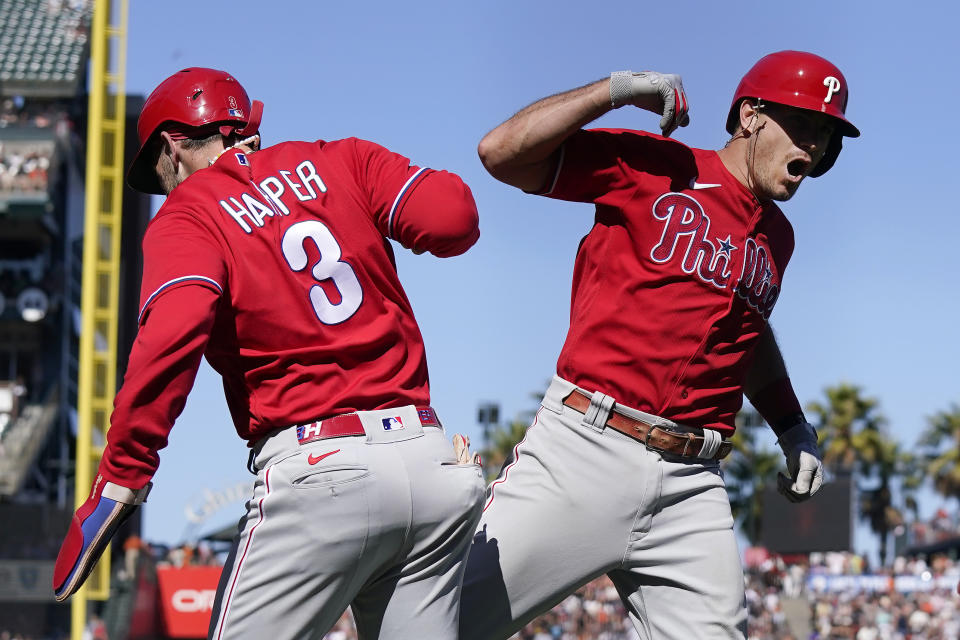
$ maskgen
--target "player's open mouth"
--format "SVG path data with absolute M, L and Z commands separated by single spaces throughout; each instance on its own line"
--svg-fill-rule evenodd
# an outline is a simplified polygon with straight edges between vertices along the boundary
M 788 163 L 787 168 L 788 175 L 792 178 L 802 178 L 806 173 L 809 164 L 810 163 L 802 159 L 796 159 Z

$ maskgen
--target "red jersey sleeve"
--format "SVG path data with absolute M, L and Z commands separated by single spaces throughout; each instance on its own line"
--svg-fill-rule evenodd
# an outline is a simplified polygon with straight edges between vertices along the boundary
M 161 211 L 148 227 L 143 242 L 144 270 L 142 279 L 138 322 L 142 326 L 146 315 L 155 301 L 168 292 L 185 285 L 198 285 L 222 294 L 226 284 L 227 270 L 222 250 L 213 239 L 209 231 L 193 216 L 184 212 L 165 212 Z
M 123 384 L 115 399 L 107 443 L 100 466 L 100 471 L 106 479 L 132 489 L 141 489 L 154 474 L 159 464 L 158 451 L 166 446 L 169 432 L 175 420 L 182 411 L 188 394 L 193 385 L 200 362 L 208 342 L 220 295 L 206 286 L 173 287 L 151 303 L 148 319 L 143 320 L 131 351 Z
M 420 252 L 429 251 L 441 258 L 461 254 L 476 242 L 479 236 L 477 207 L 469 187 L 455 174 L 415 166 L 405 157 L 374 143 L 353 138 L 356 152 L 356 176 L 361 187 L 368 197 L 375 225 L 382 234 L 399 242 L 403 246 Z
M 144 268 L 140 297 L 139 330 L 131 351 L 123 384 L 115 399 L 108 439 L 100 470 L 107 479 L 129 488 L 139 489 L 153 476 L 159 463 L 158 450 L 166 446 L 168 434 L 191 389 L 213 325 L 216 309 L 226 283 L 226 269 L 221 250 L 203 225 L 193 216 L 184 212 L 161 211 L 148 227 L 143 242 Z
M 637 188 L 639 173 L 663 173 L 664 168 L 682 161 L 690 166 L 691 176 L 696 174 L 692 152 L 682 144 L 646 132 L 609 129 L 579 130 L 565 141 L 561 149 L 557 168 L 552 180 L 539 194 L 557 199 L 580 202 L 593 202 L 612 191 Z

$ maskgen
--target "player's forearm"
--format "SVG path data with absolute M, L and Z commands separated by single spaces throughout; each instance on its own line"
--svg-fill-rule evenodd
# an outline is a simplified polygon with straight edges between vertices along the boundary
M 107 446 L 104 452 L 101 471 L 106 479 L 132 489 L 140 489 L 154 474 L 159 464 L 158 451 L 166 446 L 170 429 L 182 410 L 193 383 L 208 341 L 219 296 L 213 291 L 202 286 L 189 285 L 168 291 L 151 303 L 131 352 L 123 384 L 115 400 Z
M 612 109 L 610 98 L 609 79 L 602 79 L 591 84 L 543 99 L 525 108 L 487 134 L 480 142 L 478 152 L 485 167 L 492 176 L 503 182 L 528 191 L 538 190 L 545 184 L 555 166 L 555 154 L 566 139 L 582 127 Z
M 768 325 L 763 333 L 758 339 L 758 342 L 753 351 L 751 362 L 748 368 L 743 387 L 744 394 L 751 400 L 760 390 L 776 380 L 787 377 L 786 367 L 779 347 L 776 341 L 772 328 Z
M 768 325 L 755 348 L 743 388 L 745 394 L 755 408 L 778 436 L 794 425 L 805 420 L 798 400 L 787 372 L 783 357 L 774 335 L 772 328 Z

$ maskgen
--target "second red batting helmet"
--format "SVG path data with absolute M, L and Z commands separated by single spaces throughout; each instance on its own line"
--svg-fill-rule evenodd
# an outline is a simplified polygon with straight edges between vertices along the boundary
M 226 136 L 232 133 L 245 137 L 258 132 L 264 103 L 257 101 L 251 102 L 244 88 L 228 73 L 214 69 L 194 67 L 177 72 L 159 84 L 145 101 L 137 126 L 140 148 L 131 165 L 127 175 L 127 182 L 132 188 L 145 193 L 164 194 L 155 172 L 152 154 L 146 152 L 150 142 L 162 130 L 176 132 L 182 137 L 194 137 L 216 133 L 217 129 Z
M 839 69 L 829 61 L 814 54 L 798 51 L 782 51 L 762 57 L 744 76 L 736 89 L 726 123 L 727 132 L 733 134 L 736 129 L 740 102 L 744 99 L 753 98 L 826 114 L 836 121 L 837 126 L 824 155 L 810 174 L 814 178 L 826 172 L 834 163 L 842 147 L 842 137 L 858 137 L 861 133 L 845 116 L 848 98 L 848 87 L 845 78 Z

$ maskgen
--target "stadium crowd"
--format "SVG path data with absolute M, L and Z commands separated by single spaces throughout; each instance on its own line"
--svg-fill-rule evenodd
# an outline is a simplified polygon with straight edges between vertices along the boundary
M 892 565 L 873 570 L 864 557 L 848 553 L 813 554 L 786 559 L 774 555 L 745 570 L 748 617 L 748 640 L 960 640 L 960 597 L 955 593 L 960 573 L 960 562 L 940 554 L 927 559 L 898 557 Z M 517 633 L 516 640 L 634 640 L 638 638 L 611 582 L 605 577 L 593 581 Z M 216 554 L 207 545 L 172 547 L 145 545 L 138 540 L 124 546 L 125 552 L 149 552 L 163 565 L 216 564 Z M 324 640 L 355 640 L 357 636 L 349 614 L 345 614 Z M 0 640 L 54 640 L 14 634 L 0 629 Z M 95 617 L 87 637 L 105 639 Z
M 50 168 L 52 148 L 40 147 L 34 148 L 30 147 L 18 148 L 0 143 L 0 192 L 41 192 L 46 191 L 48 184 L 48 173 Z
M 945 556 L 934 556 L 929 560 L 898 557 L 892 566 L 873 571 L 864 557 L 848 553 L 815 554 L 789 563 L 776 555 L 745 571 L 749 640 L 960 640 L 960 598 L 955 591 L 960 575 L 960 563 Z M 611 582 L 604 577 L 594 581 L 524 628 L 515 638 L 522 640 L 634 640 L 638 639 Z M 345 615 L 336 629 L 326 635 L 326 640 L 352 640 L 357 637 Z M 795 613 L 790 616 L 787 605 L 792 601 Z
M 73 129 L 64 104 L 56 101 L 40 101 L 26 102 L 20 97 L 0 99 L 0 197 L 15 193 L 41 193 L 47 191 L 54 150 L 54 139 L 69 135 Z M 35 140 L 36 132 L 25 138 L 14 130 L 20 130 L 20 134 L 49 128 L 53 133 Z
M 863 556 L 847 553 L 813 554 L 806 558 L 792 558 L 790 563 L 775 555 L 745 571 L 749 640 L 960 640 L 960 598 L 955 591 L 960 575 L 960 563 L 940 554 L 929 559 L 898 557 L 892 566 L 873 571 Z M 564 600 L 556 607 L 528 625 L 514 638 L 518 640 L 638 640 L 613 584 L 605 576 L 592 582 Z M 348 614 L 324 640 L 354 640 L 356 636 Z M 786 606 L 791 601 L 799 606 L 799 618 L 789 615 Z

